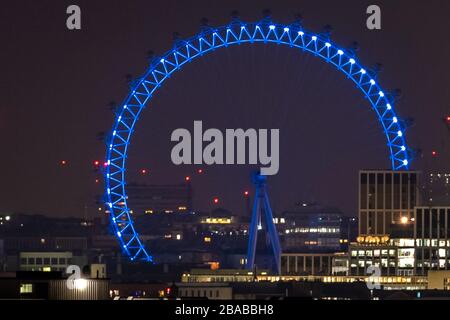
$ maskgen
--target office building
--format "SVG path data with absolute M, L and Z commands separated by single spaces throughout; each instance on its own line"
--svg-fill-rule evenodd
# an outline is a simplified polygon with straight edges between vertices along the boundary
M 430 270 L 450 270 L 450 231 L 449 227 L 450 219 L 450 207 L 415 207 L 412 216 L 408 219 L 404 219 L 396 226 L 391 238 L 387 235 L 381 236 L 369 236 L 359 235 L 357 243 L 352 244 L 349 251 L 350 275 L 365 275 L 369 266 L 380 267 L 382 275 L 422 276 L 426 276 Z
M 360 171 L 359 176 L 359 235 L 370 235 L 379 236 L 390 235 L 397 225 L 401 224 L 405 221 L 409 221 L 413 216 L 414 212 L 414 208 L 420 204 L 419 189 L 419 173 L 414 171 L 386 171 L 374 170 L 372 171 Z
M 76 265 L 82 268 L 88 265 L 88 257 L 85 255 L 74 255 L 73 252 L 64 251 L 60 252 L 50 252 L 45 251 L 41 252 L 20 252 L 18 258 L 18 268 L 13 268 L 13 263 L 8 270 L 33 271 L 55 272 L 58 271 L 64 274 L 68 266 L 72 265 Z M 9 257 L 13 260 L 14 255 Z
M 280 235 L 283 252 L 290 252 L 294 253 L 303 252 L 330 252 L 339 250 L 343 241 L 348 242 L 348 229 L 343 230 L 342 225 L 342 214 L 338 209 L 321 207 L 316 205 L 303 204 L 292 210 L 286 211 L 275 217 L 274 222 Z
M 410 245 L 406 248 L 413 254 L 414 259 L 413 264 L 415 274 L 426 275 L 428 270 L 450 270 L 450 207 L 415 207 L 414 225 L 414 237 L 413 241 L 404 242 L 405 245 Z

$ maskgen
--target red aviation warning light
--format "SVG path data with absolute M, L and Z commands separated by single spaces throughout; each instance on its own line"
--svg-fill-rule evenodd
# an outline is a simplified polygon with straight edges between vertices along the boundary
M 146 169 L 142 169 L 141 172 L 142 175 L 146 175 L 148 172 L 148 170 Z
M 249 191 L 244 191 L 244 196 L 248 197 L 249 195 Z
M 63 166 L 67 165 L 67 161 L 66 160 L 62 160 L 61 159 L 60 164 Z
M 186 176 L 185 179 L 186 182 L 189 182 L 191 178 L 189 177 L 191 176 Z
M 437 157 L 438 156 L 438 152 L 436 151 L 432 151 L 432 155 L 433 157 Z
M 215 197 L 214 199 L 213 197 L 213 202 L 214 204 L 218 204 L 219 202 L 219 198 Z
M 96 160 L 93 162 L 94 166 L 98 167 L 100 165 L 100 161 L 98 160 Z

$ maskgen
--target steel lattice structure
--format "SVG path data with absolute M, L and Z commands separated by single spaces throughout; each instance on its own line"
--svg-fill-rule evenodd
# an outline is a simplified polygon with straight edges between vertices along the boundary
M 313 55 L 334 66 L 356 85 L 370 103 L 384 131 L 389 149 L 391 165 L 393 170 L 407 170 L 409 166 L 408 148 L 405 141 L 404 130 L 394 108 L 394 103 L 380 86 L 371 72 L 360 64 L 353 52 L 340 48 L 329 40 L 326 36 L 305 30 L 300 24 L 285 25 L 273 23 L 266 19 L 255 23 L 246 23 L 236 19 L 228 25 L 216 28 L 204 27 L 200 33 L 189 39 L 176 41 L 173 48 L 158 59 L 154 59 L 145 74 L 133 82 L 130 92 L 118 112 L 113 127 L 107 146 L 106 166 L 105 171 L 106 205 L 110 213 L 111 221 L 118 239 L 123 249 L 123 253 L 132 260 L 152 261 L 152 257 L 146 250 L 134 226 L 127 202 L 125 173 L 128 147 L 136 122 L 139 118 L 141 113 L 157 90 L 174 72 L 179 71 L 184 64 L 215 50 L 233 45 L 259 43 L 285 45 Z
M 258 223 L 260 223 L 264 216 L 265 219 L 266 233 L 268 237 L 271 249 L 275 267 L 274 269 L 277 274 L 281 274 L 281 248 L 279 240 L 279 236 L 273 220 L 274 220 L 266 185 L 267 177 L 262 175 L 258 172 L 253 174 L 252 181 L 255 186 L 254 206 L 253 204 L 251 221 L 249 227 L 249 236 L 247 252 L 246 268 L 249 270 L 254 270 L 255 266 L 256 251 L 258 234 Z

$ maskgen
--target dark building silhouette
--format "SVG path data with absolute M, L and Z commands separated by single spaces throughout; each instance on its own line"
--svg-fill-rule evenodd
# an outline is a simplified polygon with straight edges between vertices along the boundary
M 175 212 L 190 212 L 192 209 L 192 188 L 189 182 L 184 184 L 172 185 L 152 185 L 130 184 L 127 187 L 127 193 L 130 207 L 133 211 L 134 214 L 172 213 Z

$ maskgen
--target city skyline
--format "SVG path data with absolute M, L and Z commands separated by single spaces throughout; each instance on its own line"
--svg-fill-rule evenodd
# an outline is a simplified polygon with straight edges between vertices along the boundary
M 426 3 L 382 0 L 375 4 L 368 0 L 324 1 L 303 0 L 219 1 L 91 1 L 21 0 L 4 5 L 0 15 L 0 71 L 0 130 L 6 138 L 2 140 L 0 203 L 0 301 L 13 306 L 19 301 L 101 301 L 129 313 L 132 307 L 116 300 L 146 300 L 149 308 L 170 318 L 197 316 L 205 318 L 245 315 L 260 318 L 287 318 L 304 313 L 302 301 L 393 300 L 450 300 L 450 117 L 448 64 L 450 42 L 445 41 L 450 3 L 444 0 L 432 0 Z M 334 315 L 341 312 L 331 306 Z
M 91 217 L 97 208 L 95 197 L 103 193 L 101 178 L 94 171 L 93 161 L 104 161 L 105 143 L 97 139 L 99 132 L 108 132 L 115 115 L 108 105 L 111 100 L 120 103 L 128 90 L 124 75 L 140 76 L 148 65 L 145 52 L 152 50 L 156 55 L 170 48 L 172 33 L 177 30 L 187 37 L 199 31 L 201 17 L 208 17 L 210 25 L 220 25 L 229 21 L 229 13 L 236 8 L 244 21 L 260 20 L 262 8 L 271 8 L 273 18 L 287 23 L 293 21 L 295 12 L 303 12 L 305 26 L 318 32 L 327 24 L 333 25 L 332 40 L 345 45 L 357 39 L 361 48 L 357 55 L 368 66 L 380 61 L 385 65 L 379 81 L 390 90 L 401 87 L 403 95 L 396 108 L 403 119 L 414 118 L 414 126 L 407 130 L 409 146 L 422 150 L 411 163 L 414 169 L 441 172 L 449 159 L 448 131 L 443 122 L 449 108 L 446 99 L 444 66 L 449 48 L 447 43 L 438 41 L 446 19 L 430 18 L 445 14 L 440 2 L 432 2 L 427 7 L 429 23 L 410 24 L 412 17 L 421 14 L 422 4 L 384 3 L 383 30 L 372 32 L 364 28 L 366 4 L 362 1 L 346 9 L 334 3 L 320 10 L 311 1 L 299 4 L 289 1 L 274 4 L 268 1 L 259 4 L 231 2 L 212 7 L 198 3 L 189 6 L 178 2 L 169 2 L 163 11 L 152 3 L 152 10 L 142 10 L 150 6 L 142 1 L 116 6 L 107 6 L 81 1 L 85 25 L 78 33 L 66 30 L 58 11 L 64 10 L 63 4 L 51 6 L 48 10 L 25 1 L 30 10 L 21 10 L 20 18 L 12 20 L 20 6 L 12 4 L 2 19 L 9 27 L 0 30 L 5 45 L 4 76 L 1 130 L 7 135 L 1 165 L 9 169 L 4 173 L 2 211 L 36 212 L 59 216 L 84 216 L 87 209 Z M 280 48 L 250 48 L 243 46 L 214 54 L 188 66 L 155 97 L 151 112 L 147 111 L 137 129 L 136 137 L 130 150 L 129 181 L 157 184 L 182 182 L 185 176 L 192 176 L 197 194 L 194 203 L 204 211 L 214 207 L 213 198 L 218 197 L 224 207 L 237 211 L 244 191 L 250 189 L 250 167 L 223 168 L 201 167 L 205 174 L 201 179 L 196 176 L 197 167 L 175 167 L 169 163 L 170 147 L 168 139 L 172 130 L 200 118 L 213 127 L 281 127 L 280 174 L 269 182 L 275 210 L 279 212 L 299 201 L 314 201 L 339 207 L 349 215 L 355 215 L 357 206 L 355 183 L 360 169 L 389 167 L 387 151 L 380 129 L 369 106 L 339 74 L 312 58 Z M 352 139 L 345 138 L 352 132 L 358 132 Z M 433 52 L 434 59 L 428 59 L 428 52 Z M 117 24 L 117 19 L 131 22 Z M 261 110 L 255 118 L 255 110 Z M 360 24 L 361 28 L 350 27 Z

